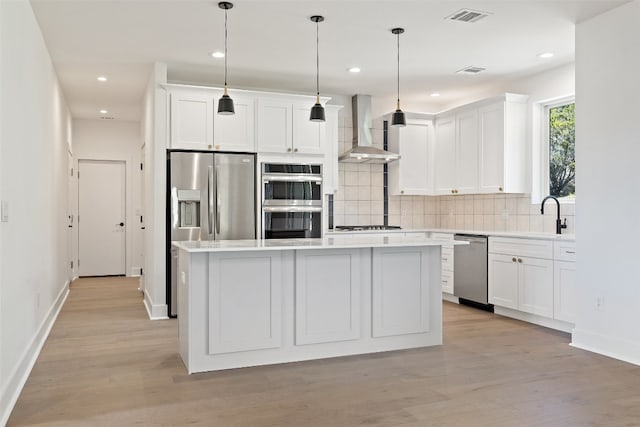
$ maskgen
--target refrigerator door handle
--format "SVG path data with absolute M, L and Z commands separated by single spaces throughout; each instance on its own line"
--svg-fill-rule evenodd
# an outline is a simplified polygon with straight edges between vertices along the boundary
M 220 224 L 221 220 L 220 215 L 220 201 L 218 192 L 219 172 L 219 167 L 215 165 L 215 184 L 214 191 L 215 195 L 216 215 L 215 224 L 216 222 L 216 234 L 220 234 Z
M 213 235 L 213 217 L 212 219 L 213 211 L 213 196 L 212 192 L 213 182 L 213 170 L 212 166 L 208 166 L 208 183 L 207 187 L 208 205 L 207 213 L 208 227 L 208 232 Z

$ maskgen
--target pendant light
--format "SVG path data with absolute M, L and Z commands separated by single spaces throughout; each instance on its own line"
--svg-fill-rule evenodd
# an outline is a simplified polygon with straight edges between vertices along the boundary
M 393 113 L 391 125 L 401 127 L 406 125 L 406 119 L 405 114 L 400 108 L 400 74 L 400 50 L 399 35 L 405 32 L 403 28 L 395 28 L 390 31 L 397 36 L 397 107 L 394 113 Z
M 234 5 L 230 2 L 219 2 L 218 7 L 224 10 L 225 16 L 225 21 L 224 60 L 224 91 L 223 96 L 219 99 L 218 108 L 218 114 L 225 115 L 232 115 L 235 113 L 234 104 L 232 98 L 228 95 L 227 88 L 227 10 L 231 9 Z
M 320 104 L 319 89 L 319 23 L 324 21 L 324 16 L 315 15 L 310 18 L 311 21 L 316 23 L 316 83 L 317 95 L 315 104 L 312 108 L 310 114 L 310 121 L 317 122 L 325 122 L 325 111 L 324 107 Z

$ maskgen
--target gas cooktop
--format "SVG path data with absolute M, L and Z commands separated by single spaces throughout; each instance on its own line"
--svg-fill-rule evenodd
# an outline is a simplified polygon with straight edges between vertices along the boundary
M 341 225 L 339 226 L 335 226 L 334 231 L 370 231 L 391 230 L 400 230 L 401 228 L 400 226 L 378 225 L 355 225 L 353 226 Z

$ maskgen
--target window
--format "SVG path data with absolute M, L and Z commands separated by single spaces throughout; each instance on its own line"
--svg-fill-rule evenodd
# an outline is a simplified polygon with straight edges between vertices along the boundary
M 567 200 L 575 200 L 575 101 L 572 101 L 547 105 L 545 109 L 546 123 L 546 137 L 548 144 L 548 194 Z

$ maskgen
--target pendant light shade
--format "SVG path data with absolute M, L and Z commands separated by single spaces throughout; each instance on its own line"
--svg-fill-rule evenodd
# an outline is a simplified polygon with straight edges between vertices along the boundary
M 396 109 L 392 116 L 392 120 L 391 125 L 401 127 L 406 125 L 406 120 L 405 113 L 401 110 L 400 105 L 400 50 L 399 35 L 405 32 L 403 28 L 395 28 L 390 31 L 397 36 L 397 102 Z
M 324 21 L 324 16 L 315 15 L 309 18 L 311 21 L 316 23 L 316 85 L 317 93 L 316 102 L 312 108 L 310 114 L 310 121 L 317 122 L 325 122 L 325 111 L 324 107 L 320 104 L 319 89 L 319 23 Z
M 227 16 L 227 10 L 231 9 L 234 5 L 230 2 L 219 2 L 218 7 L 224 10 L 225 16 L 224 57 L 224 91 L 223 96 L 219 100 L 217 113 L 223 115 L 232 115 L 235 113 L 234 104 L 232 98 L 228 95 L 227 86 Z

